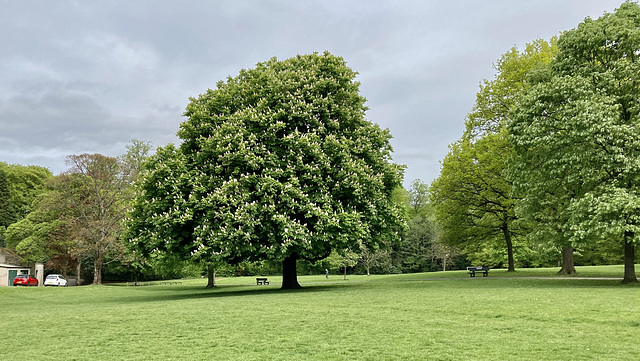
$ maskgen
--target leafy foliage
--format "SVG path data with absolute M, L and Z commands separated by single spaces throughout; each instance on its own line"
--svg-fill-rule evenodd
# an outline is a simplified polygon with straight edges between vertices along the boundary
M 6 175 L 4 171 L 0 169 L 0 227 L 6 227 L 15 221 L 17 216 L 12 204 L 11 199 L 11 194 L 9 188 L 9 184 Z
M 401 180 L 403 168 L 391 162 L 390 133 L 365 119 L 365 99 L 358 94 L 359 83 L 355 81 L 356 73 L 347 67 L 342 58 L 325 53 L 300 56 L 282 61 L 270 60 L 217 84 L 217 88 L 192 99 L 185 113 L 189 120 L 182 123 L 178 135 L 183 141 L 178 149 L 171 145 L 159 151 L 149 164 L 149 172 L 140 186 L 128 224 L 128 237 L 133 248 L 143 253 L 166 252 L 208 259 L 224 259 L 232 263 L 248 260 L 299 258 L 313 260 L 326 258 L 332 250 L 347 249 L 363 241 L 373 249 L 387 242 L 394 241 L 404 225 L 391 196 Z
M 0 171 L 4 171 L 8 183 L 9 191 L 11 196 L 10 203 L 15 213 L 15 221 L 22 219 L 28 215 L 33 209 L 32 204 L 40 194 L 45 191 L 46 181 L 52 177 L 51 172 L 46 168 L 38 166 L 25 166 L 0 162 Z
M 56 219 L 51 217 L 36 210 L 32 212 L 25 218 L 9 226 L 5 233 L 6 237 L 7 247 L 14 249 L 26 262 L 48 262 L 52 257 L 57 255 L 56 250 L 56 243 L 61 240 L 56 236 L 63 224 Z M 66 274 L 66 268 L 62 272 Z
M 579 244 L 605 238 L 623 240 L 628 246 L 636 243 L 640 228 L 640 161 L 640 21 L 640 8 L 637 3 L 626 2 L 612 14 L 606 14 L 597 20 L 587 19 L 575 29 L 562 34 L 558 41 L 558 55 L 549 67 L 532 78 L 533 86 L 521 95 L 512 113 L 514 117 L 510 130 L 520 164 L 516 166 L 518 187 L 530 199 L 542 209 L 555 211 L 551 215 L 561 232 L 567 235 L 570 241 Z M 625 280 L 636 280 L 633 271 L 633 247 L 626 260 Z M 556 202 L 548 194 L 558 197 Z M 565 192 L 553 192 L 559 188 Z
M 462 247 L 470 258 L 487 265 L 497 265 L 503 263 L 499 258 L 506 256 L 509 270 L 514 270 L 515 263 L 513 234 L 521 233 L 521 224 L 516 223 L 515 202 L 512 193 L 512 184 L 506 164 L 513 153 L 506 128 L 516 96 L 527 87 L 526 76 L 550 61 L 556 52 L 555 39 L 550 42 L 539 40 L 527 45 L 522 53 L 515 47 L 502 56 L 495 66 L 497 73 L 495 79 L 484 81 L 477 95 L 475 106 L 465 122 L 466 129 L 461 139 L 450 146 L 449 154 L 443 159 L 441 174 L 431 185 L 432 200 L 437 221 L 440 227 L 440 239 L 442 243 Z M 500 242 L 506 246 L 506 252 L 494 250 Z M 497 260 L 494 255 L 500 255 Z

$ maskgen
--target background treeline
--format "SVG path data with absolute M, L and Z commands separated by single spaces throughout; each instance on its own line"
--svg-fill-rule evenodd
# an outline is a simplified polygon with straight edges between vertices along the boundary
M 508 268 L 560 266 L 562 273 L 575 273 L 575 265 L 625 264 L 625 281 L 635 281 L 634 264 L 639 260 L 635 250 L 640 230 L 640 8 L 636 2 L 625 1 L 615 12 L 594 20 L 589 18 L 575 28 L 549 40 L 535 40 L 523 49 L 511 48 L 495 63 L 496 77 L 482 82 L 474 106 L 466 118 L 464 135 L 452 145 L 443 161 L 440 176 L 428 185 L 417 179 L 408 189 L 397 188 L 393 202 L 402 209 L 407 226 L 400 234 L 401 242 L 368 250 L 366 239 L 356 250 L 343 250 L 315 263 L 300 261 L 297 265 L 299 274 L 338 273 L 401 273 L 459 269 L 470 265 Z M 27 262 L 46 262 L 47 268 L 66 274 L 81 274 L 83 279 L 99 283 L 105 280 L 192 277 L 204 274 L 231 275 L 279 274 L 282 270 L 280 262 L 201 263 L 153 253 L 144 258 L 128 250 L 123 235 L 126 215 L 136 191 L 136 182 L 145 176 L 145 161 L 153 150 L 151 144 L 135 139 L 127 148 L 127 154 L 113 158 L 94 153 L 68 156 L 69 169 L 56 177 L 43 167 L 0 164 L 0 245 L 13 250 Z
M 48 272 L 59 272 L 72 277 L 79 274 L 86 283 L 93 282 L 132 280 L 148 280 L 203 276 L 211 265 L 163 257 L 156 259 L 138 259 L 126 250 L 126 246 L 119 237 L 128 201 L 134 191 L 135 178 L 141 175 L 142 164 L 152 151 L 152 145 L 135 139 L 128 147 L 128 153 L 118 158 L 87 154 L 69 157 L 70 169 L 56 177 L 43 167 L 12 165 L 0 162 L 0 194 L 3 198 L 2 228 L 0 228 L 0 246 L 15 250 L 27 263 L 44 262 Z M 327 268 L 332 275 L 347 273 L 376 274 L 427 272 L 463 268 L 472 264 L 484 264 L 494 267 L 504 267 L 507 263 L 504 247 L 498 242 L 478 242 L 479 246 L 461 248 L 444 242 L 444 232 L 438 227 L 429 193 L 429 185 L 416 179 L 408 189 L 399 188 L 394 195 L 395 201 L 402 206 L 408 226 L 401 238 L 401 244 L 390 244 L 386 249 L 343 255 L 335 254 L 314 264 L 304 261 L 298 263 L 299 274 L 323 274 Z M 538 249 L 524 241 L 517 241 L 515 249 L 517 267 L 558 266 L 562 256 L 557 249 Z M 263 261 L 232 264 L 216 263 L 213 267 L 217 276 L 260 275 L 280 274 L 283 270 L 280 262 Z M 622 263 L 622 255 L 611 242 L 602 241 L 579 250 L 575 259 L 577 265 L 590 265 Z
M 212 265 L 163 257 L 140 259 L 128 251 L 121 238 L 127 206 L 135 189 L 135 181 L 143 172 L 142 165 L 152 152 L 151 143 L 135 140 L 127 148 L 129 153 L 116 158 L 95 154 L 72 155 L 68 157 L 68 170 L 54 177 L 45 167 L 12 165 L 0 162 L 0 196 L 3 207 L 0 230 L 0 246 L 14 250 L 26 263 L 43 262 L 49 272 L 59 272 L 69 276 L 81 275 L 85 282 L 101 283 L 105 281 L 186 277 L 199 277 Z M 408 228 L 402 236 L 402 244 L 388 244 L 386 249 L 362 250 L 341 255 L 334 253 L 327 258 L 314 264 L 304 261 L 299 262 L 298 271 L 302 274 L 321 274 L 328 268 L 332 274 L 347 272 L 370 273 L 399 273 L 422 272 L 464 267 L 468 262 L 453 249 L 437 243 L 437 232 L 428 198 L 428 186 L 417 179 L 408 190 L 398 188 L 393 198 L 402 208 L 408 221 Z M 268 274 L 277 274 L 282 271 L 280 262 L 263 261 L 234 264 L 217 263 L 213 266 L 217 275 L 224 276 Z
M 473 111 L 467 116 L 463 137 L 452 145 L 443 162 L 441 174 L 431 185 L 430 193 L 442 242 L 460 248 L 472 262 L 493 265 L 505 264 L 511 272 L 515 266 L 539 266 L 551 263 L 561 254 L 561 273 L 573 274 L 575 264 L 625 263 L 625 281 L 636 282 L 634 265 L 637 260 L 635 249 L 640 231 L 639 158 L 640 154 L 640 8 L 637 3 L 628 1 L 614 12 L 595 20 L 588 18 L 577 27 L 549 41 L 537 40 L 527 45 L 523 51 L 513 47 L 495 63 L 496 77 L 482 82 Z

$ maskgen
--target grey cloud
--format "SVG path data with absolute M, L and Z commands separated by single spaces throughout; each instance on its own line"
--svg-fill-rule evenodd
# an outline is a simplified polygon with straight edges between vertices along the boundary
M 196 96 L 225 78 L 274 56 L 283 59 L 299 54 L 327 50 L 344 57 L 352 68 L 360 73 L 361 91 L 368 100 L 368 119 L 391 131 L 396 161 L 407 164 L 406 183 L 418 178 L 429 183 L 439 172 L 438 162 L 447 152 L 447 146 L 461 135 L 465 115 L 471 110 L 480 80 L 493 77 L 492 64 L 509 48 L 574 27 L 586 16 L 596 17 L 619 6 L 620 0 L 544 0 L 527 2 L 507 0 L 480 1 L 464 0 L 454 2 L 428 1 L 252 1 L 215 2 L 154 0 L 127 2 L 5 2 L 0 17 L 0 161 L 45 165 L 56 173 L 65 169 L 64 156 L 90 151 L 113 156 L 124 153 L 126 144 L 133 138 L 150 141 L 159 146 L 177 141 L 176 134 L 189 96 Z

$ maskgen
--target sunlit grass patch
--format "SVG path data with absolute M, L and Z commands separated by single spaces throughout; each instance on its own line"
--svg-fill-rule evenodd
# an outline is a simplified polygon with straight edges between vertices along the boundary
M 270 276 L 271 286 L 255 286 L 255 277 L 219 279 L 216 289 L 205 289 L 205 279 L 182 280 L 181 284 L 138 287 L 100 286 L 57 288 L 0 288 L 0 317 L 4 331 L 11 336 L 0 354 L 6 360 L 46 359 L 51 360 L 197 360 L 205 359 L 244 360 L 475 360 L 498 359 L 523 360 L 635 360 L 639 358 L 640 318 L 638 285 L 621 285 L 619 280 L 548 277 L 540 279 L 489 276 L 471 279 L 463 272 L 441 272 L 437 275 L 348 276 L 345 282 L 342 277 L 300 276 L 303 290 L 281 291 L 276 277 Z M 27 348 L 11 339 L 32 340 Z

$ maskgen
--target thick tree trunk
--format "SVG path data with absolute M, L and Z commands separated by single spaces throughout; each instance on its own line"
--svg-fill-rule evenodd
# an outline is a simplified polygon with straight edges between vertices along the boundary
M 282 265 L 283 263 L 283 280 L 282 284 L 281 289 L 297 289 L 301 288 L 301 287 L 297 280 L 297 272 L 296 268 L 297 258 L 298 258 L 297 254 L 292 254 L 284 259 Z
M 96 257 L 96 259 L 94 262 L 94 278 L 93 283 L 94 285 L 98 285 L 102 284 L 102 273 L 101 275 L 103 262 L 102 257 Z
M 69 260 L 69 258 L 65 256 L 63 256 L 63 260 L 61 266 L 62 275 L 67 279 L 68 279 Z
M 208 281 L 206 288 L 214 288 L 215 286 L 215 270 L 213 266 L 214 265 L 208 265 L 207 269 Z
M 574 265 L 574 259 L 573 257 L 574 249 L 571 244 L 569 244 L 563 248 L 563 256 L 561 270 L 557 273 L 564 275 L 571 275 L 577 273 Z
M 635 274 L 635 245 L 633 242 L 634 233 L 625 233 L 625 265 L 623 283 L 637 283 L 638 280 Z
M 508 272 L 515 272 L 515 267 L 513 253 L 513 247 L 510 232 L 508 227 L 505 223 L 502 228 L 507 247 L 508 255 Z

